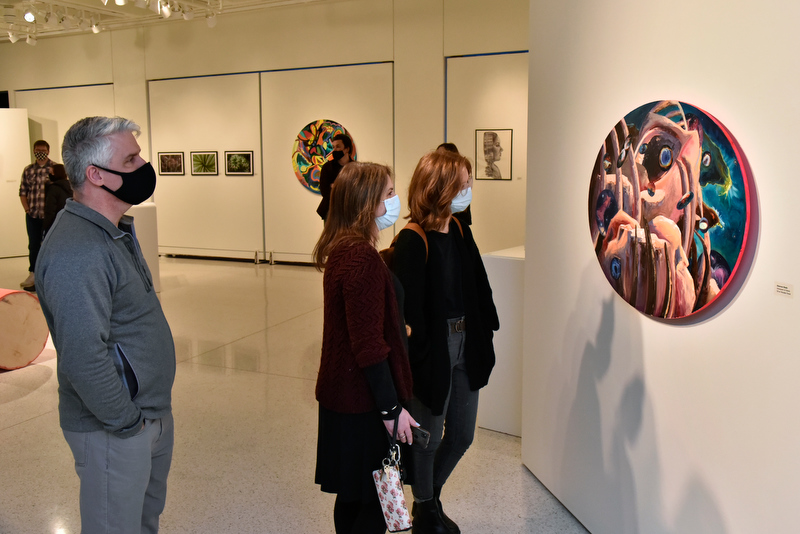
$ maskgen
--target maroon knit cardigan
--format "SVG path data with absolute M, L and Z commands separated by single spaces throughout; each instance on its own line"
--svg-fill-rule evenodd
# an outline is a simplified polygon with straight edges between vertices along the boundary
M 373 246 L 365 241 L 338 245 L 328 257 L 323 278 L 324 300 L 324 321 L 321 359 L 316 388 L 316 397 L 320 404 L 327 409 L 342 413 L 365 413 L 376 409 L 375 401 L 362 369 L 388 359 L 398 398 L 402 402 L 412 397 L 412 380 L 410 367 L 399 329 L 399 320 L 392 275 Z

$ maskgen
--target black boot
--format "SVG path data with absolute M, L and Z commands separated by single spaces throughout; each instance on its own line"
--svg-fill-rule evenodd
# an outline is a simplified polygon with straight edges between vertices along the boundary
M 453 521 L 444 513 L 440 498 L 441 492 L 441 488 L 434 488 L 434 499 L 433 499 L 436 503 L 440 516 L 443 522 L 448 529 L 451 534 L 460 534 L 460 530 L 457 524 Z
M 450 530 L 446 526 L 441 517 L 435 499 L 421 502 L 415 502 L 413 507 L 412 534 L 450 534 Z

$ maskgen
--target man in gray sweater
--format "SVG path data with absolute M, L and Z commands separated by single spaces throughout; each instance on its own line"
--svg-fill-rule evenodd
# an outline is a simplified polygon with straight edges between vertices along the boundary
M 61 153 L 74 193 L 47 234 L 36 264 L 37 290 L 57 353 L 60 425 L 73 454 L 80 483 L 80 506 L 83 533 L 157 533 L 160 514 L 164 509 L 174 438 L 170 396 L 175 374 L 175 353 L 173 339 L 135 235 L 132 218 L 123 214 L 132 206 L 149 198 L 154 191 L 156 176 L 152 166 L 144 161 L 134 134 L 141 132 L 136 124 L 123 118 L 90 117 L 80 120 L 66 132 Z

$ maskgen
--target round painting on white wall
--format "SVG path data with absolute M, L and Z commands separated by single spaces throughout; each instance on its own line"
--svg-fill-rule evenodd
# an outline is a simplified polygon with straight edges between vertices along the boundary
M 331 157 L 333 137 L 339 134 L 344 134 L 353 139 L 352 135 L 339 123 L 331 120 L 323 119 L 307 124 L 298 134 L 293 146 L 292 163 L 295 174 L 302 185 L 312 192 L 320 194 L 319 183 L 321 168 Z M 351 154 L 352 160 L 357 160 L 356 145 L 354 139 Z
M 625 301 L 647 315 L 666 318 L 686 317 L 705 308 L 727 289 L 741 264 L 749 233 L 751 176 L 741 149 L 727 128 L 710 114 L 693 105 L 676 101 L 658 101 L 641 106 L 628 114 L 614 126 L 601 147 L 591 177 L 589 204 L 589 224 L 597 258 L 608 281 Z

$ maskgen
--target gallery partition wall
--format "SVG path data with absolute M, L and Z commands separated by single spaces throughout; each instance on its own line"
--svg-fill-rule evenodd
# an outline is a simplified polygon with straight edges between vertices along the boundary
M 472 210 L 474 221 L 473 232 L 482 252 L 489 252 L 522 245 L 525 238 L 525 216 L 527 172 L 527 150 L 528 52 L 497 53 L 446 58 L 446 139 L 456 144 L 461 152 L 474 163 L 474 177 Z M 495 131 L 504 136 L 500 147 L 493 149 L 504 172 L 498 179 L 483 179 L 486 163 L 483 138 L 490 139 Z
M 293 167 L 293 145 L 305 126 L 321 119 L 340 122 L 354 138 L 360 160 L 393 164 L 394 125 L 393 118 L 392 63 L 369 64 L 149 81 L 149 99 L 153 161 L 160 175 L 156 195 L 159 212 L 159 248 L 162 253 L 285 261 L 311 262 L 311 253 L 323 225 L 315 210 L 322 197 L 302 185 Z M 232 168 L 233 158 L 242 158 L 246 168 Z

